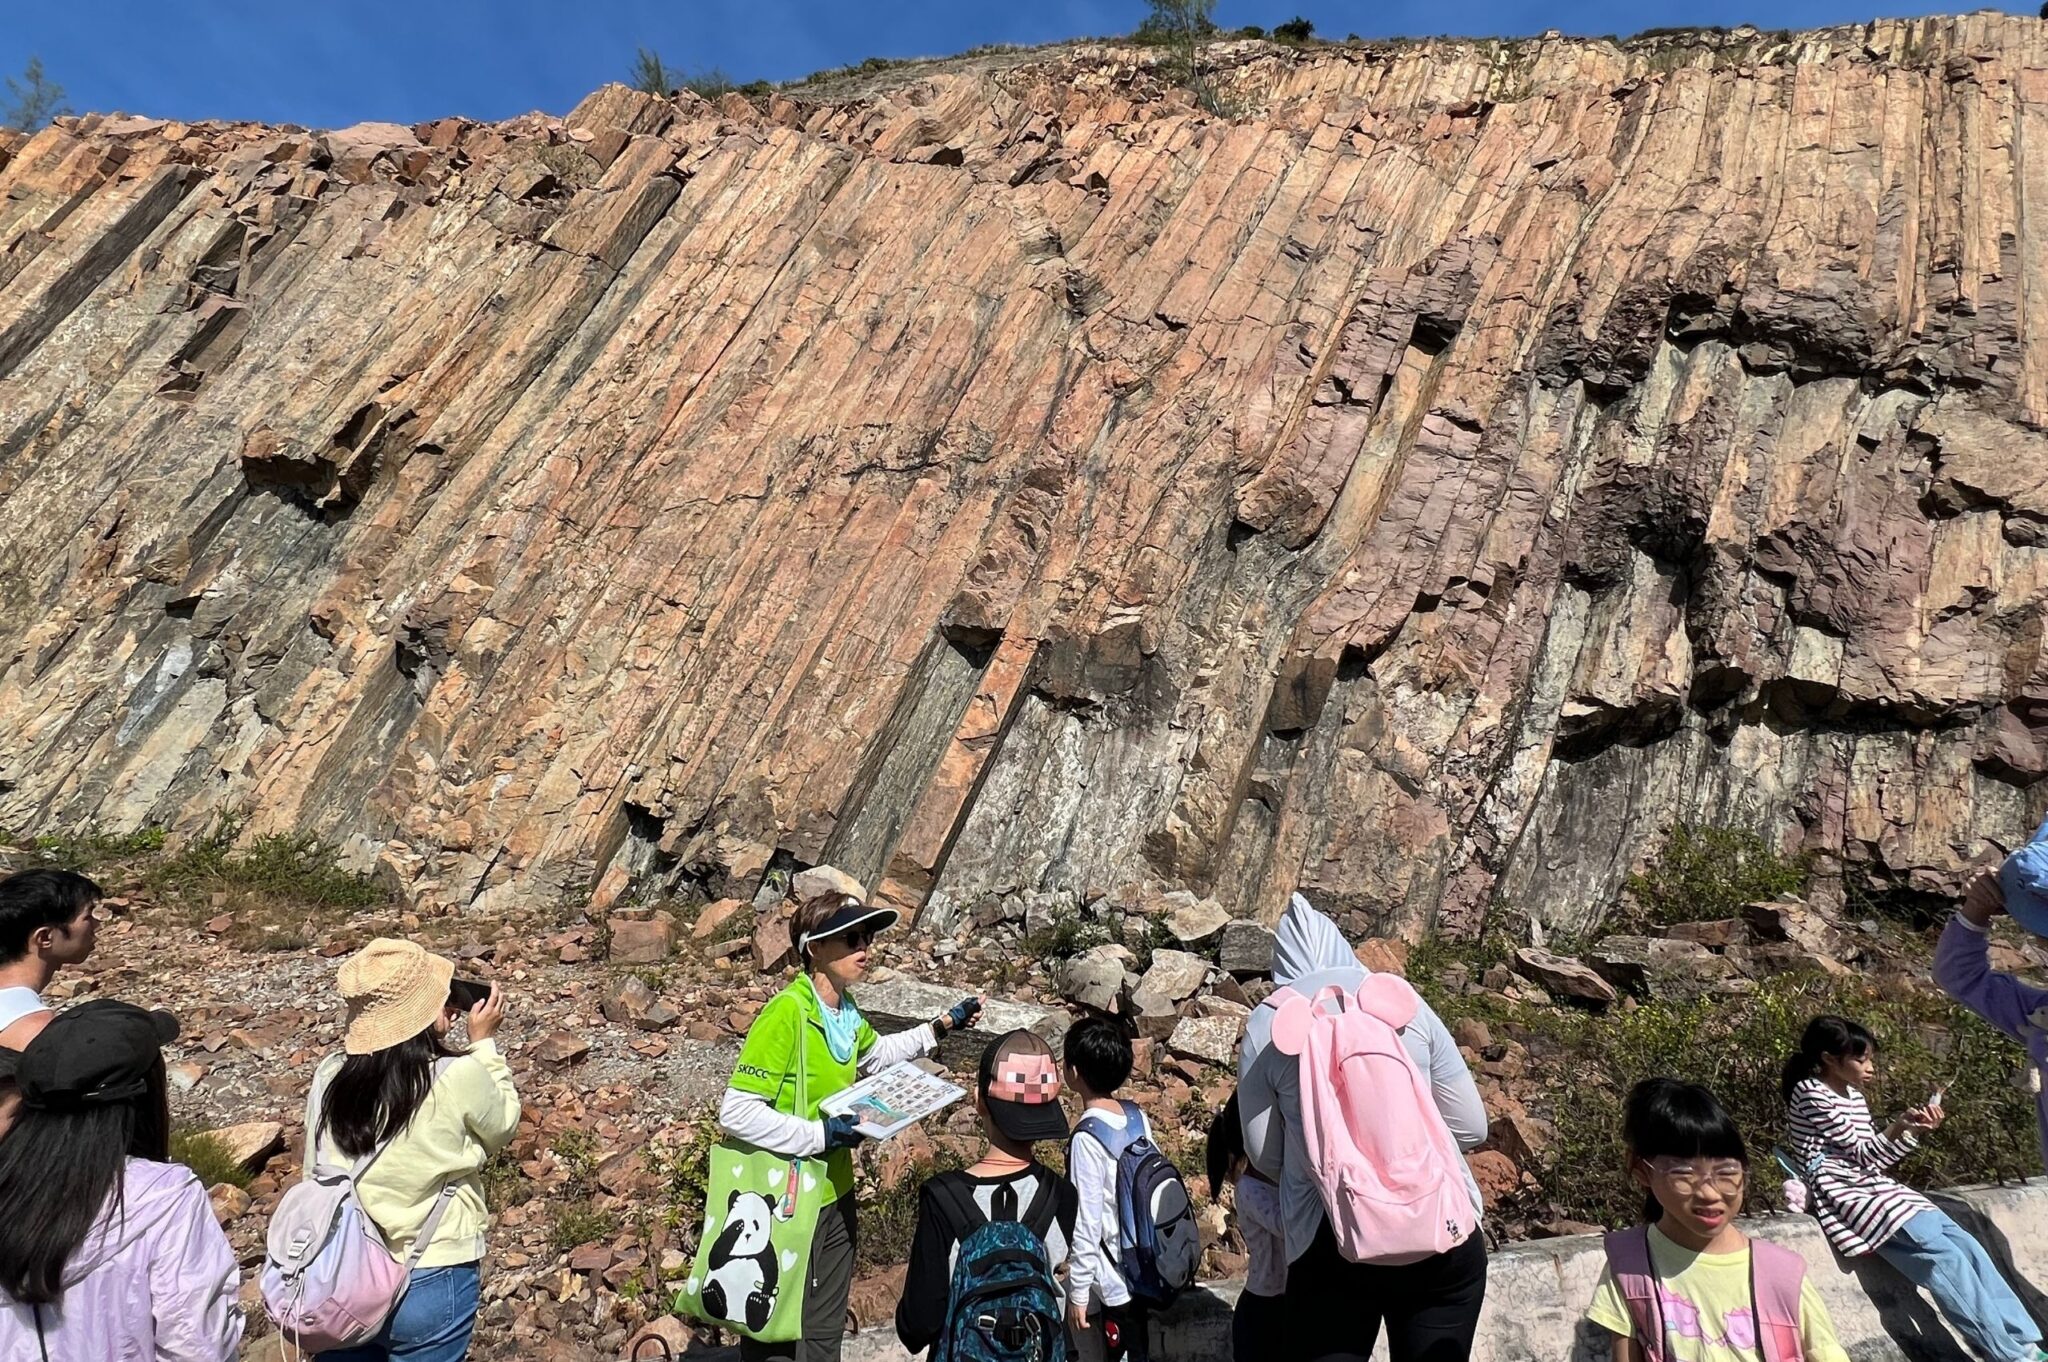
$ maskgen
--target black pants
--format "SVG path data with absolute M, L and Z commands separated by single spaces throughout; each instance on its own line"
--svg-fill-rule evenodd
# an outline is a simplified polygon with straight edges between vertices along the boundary
M 1285 1299 L 1279 1296 L 1259 1296 L 1246 1292 L 1239 1295 L 1233 1312 L 1232 1327 L 1232 1355 L 1235 1362 L 1291 1362 L 1291 1357 L 1285 1353 L 1282 1340 L 1286 1317 Z
M 1385 1323 L 1391 1362 L 1467 1362 L 1484 1298 L 1487 1264 L 1483 1235 L 1476 1231 L 1459 1247 L 1419 1262 L 1397 1266 L 1352 1263 L 1340 1256 L 1327 1221 L 1310 1248 L 1290 1265 L 1285 1303 L 1290 1335 L 1288 1354 L 1295 1362 L 1366 1362 Z
M 851 1191 L 822 1209 L 812 1243 L 803 1303 L 802 1338 L 796 1342 L 768 1344 L 742 1339 L 740 1347 L 742 1362 L 840 1362 L 857 1247 L 856 1195 Z

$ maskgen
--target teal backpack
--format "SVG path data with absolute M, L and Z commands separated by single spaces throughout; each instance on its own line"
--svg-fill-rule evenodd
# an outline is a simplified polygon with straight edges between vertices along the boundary
M 1019 1218 L 989 1219 L 963 1185 L 947 1187 L 956 1224 L 975 1227 L 963 1233 L 957 1247 L 944 1329 L 931 1354 L 930 1362 L 1069 1362 L 1062 1307 L 1040 1227 L 1050 1229 L 1053 1199 L 1050 1185 L 1042 1185 L 1027 1212 Z

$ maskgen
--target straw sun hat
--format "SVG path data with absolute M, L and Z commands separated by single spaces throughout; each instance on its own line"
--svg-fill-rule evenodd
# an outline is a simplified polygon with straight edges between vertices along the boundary
M 347 1004 L 348 1023 L 344 1036 L 344 1051 L 350 1055 L 364 1055 L 389 1048 L 425 1031 L 447 1006 L 454 966 L 451 961 L 428 952 L 416 943 L 390 938 L 375 938 L 342 964 L 338 973 L 338 986 Z

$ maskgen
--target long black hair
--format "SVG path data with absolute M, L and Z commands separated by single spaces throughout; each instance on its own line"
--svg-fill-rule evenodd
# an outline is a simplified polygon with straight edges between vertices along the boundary
M 1624 1113 L 1623 1138 L 1631 1158 L 1647 1160 L 1658 1157 L 1727 1159 L 1749 1166 L 1749 1154 L 1738 1126 L 1707 1087 L 1667 1077 L 1656 1077 L 1637 1083 L 1629 1092 Z M 1646 1197 L 1643 1219 L 1653 1222 L 1661 1218 L 1663 1209 L 1652 1191 Z
M 348 1158 L 359 1159 L 404 1129 L 424 1100 L 432 1084 L 434 1062 L 466 1052 L 453 1048 L 430 1026 L 409 1039 L 368 1054 L 347 1056 L 325 1091 L 321 1106 L 320 1128 Z
M 55 1304 L 64 1292 L 64 1272 L 102 1214 L 125 1215 L 124 1172 L 127 1158 L 169 1161 L 170 1122 L 165 1071 L 160 1055 L 147 1079 L 147 1091 L 127 1101 L 88 1105 L 70 1111 L 21 1108 L 0 1146 L 0 1289 L 20 1304 L 35 1306 Z
M 1243 1134 L 1238 1097 L 1235 1091 L 1212 1121 L 1206 1140 L 1206 1170 L 1213 1200 L 1220 1197 L 1222 1187 L 1229 1179 L 1233 1165 L 1240 1160 L 1249 1160 Z
M 1821 1015 L 1812 1019 L 1804 1030 L 1799 1047 L 1786 1061 L 1781 1078 L 1781 1094 L 1788 1102 L 1799 1083 L 1820 1073 L 1823 1061 L 1828 1056 L 1859 1058 L 1876 1050 L 1876 1042 L 1868 1030 L 1853 1020 L 1834 1015 Z

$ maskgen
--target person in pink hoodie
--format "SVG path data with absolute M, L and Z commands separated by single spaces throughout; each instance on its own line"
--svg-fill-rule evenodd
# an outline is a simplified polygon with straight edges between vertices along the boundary
M 59 1013 L 14 1061 L 22 1106 L 16 1123 L 0 1143 L 0 1362 L 229 1362 L 237 1356 L 243 1331 L 238 1264 L 198 1179 L 186 1166 L 169 1162 L 169 1116 L 161 1046 L 178 1033 L 172 1016 L 109 1000 L 93 1000 Z

